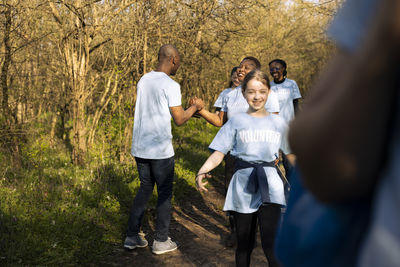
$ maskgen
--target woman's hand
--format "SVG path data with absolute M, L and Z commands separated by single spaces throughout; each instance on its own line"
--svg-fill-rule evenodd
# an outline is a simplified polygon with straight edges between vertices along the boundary
M 208 173 L 201 173 L 197 174 L 195 181 L 196 182 L 196 186 L 199 191 L 203 191 L 207 192 L 208 191 L 206 187 L 205 187 L 208 183 L 207 181 L 203 182 L 203 179 L 211 178 L 212 176 Z

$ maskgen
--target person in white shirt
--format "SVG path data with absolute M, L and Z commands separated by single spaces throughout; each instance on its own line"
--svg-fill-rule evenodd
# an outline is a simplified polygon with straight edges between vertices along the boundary
M 269 64 L 270 73 L 273 79 L 271 82 L 271 91 L 275 93 L 278 97 L 279 104 L 280 110 L 279 114 L 281 115 L 288 125 L 294 117 L 298 109 L 298 104 L 301 94 L 297 83 L 293 80 L 287 78 L 287 65 L 285 61 L 281 59 L 273 59 Z M 295 163 L 295 155 L 291 153 L 287 154 L 289 155 L 282 154 L 283 164 L 285 168 L 287 176 L 289 175 L 291 168 Z M 287 147 L 286 151 L 290 151 L 290 147 Z M 284 143 L 288 145 L 288 141 Z
M 233 214 L 236 229 L 237 245 L 235 257 L 237 266 L 249 266 L 256 234 L 257 220 L 260 230 L 262 247 L 268 260 L 268 267 L 280 266 L 274 257 L 274 239 L 281 212 L 281 207 L 286 205 L 285 194 L 285 186 L 277 172 L 274 160 L 279 149 L 284 149 L 284 134 L 287 128 L 285 121 L 278 115 L 269 112 L 264 108 L 269 96 L 269 80 L 267 74 L 257 69 L 247 74 L 243 82 L 242 93 L 249 106 L 247 112 L 239 113 L 231 118 L 219 131 L 209 147 L 213 152 L 200 169 L 196 177 L 196 184 L 200 191 L 207 191 L 205 178 L 212 178 L 208 173 L 219 165 L 228 151 L 236 158 L 235 171 L 229 186 L 223 209 Z
M 158 64 L 155 70 L 143 75 L 137 85 L 137 96 L 135 110 L 131 153 L 136 159 L 140 182 L 140 187 L 133 203 L 129 217 L 127 235 L 123 246 L 128 249 L 133 249 L 137 247 L 146 247 L 149 242 L 139 233 L 147 202 L 152 194 L 155 183 L 158 194 L 155 236 L 152 248 L 153 253 L 160 254 L 174 250 L 178 247 L 168 236 L 171 213 L 171 203 L 174 172 L 174 152 L 172 144 L 171 123 L 171 115 L 176 125 L 181 126 L 196 112 L 204 108 L 204 103 L 197 99 L 188 109 L 184 110 L 181 105 L 181 96 L 180 85 L 169 77 L 175 75 L 180 65 L 180 56 L 178 50 L 173 46 L 168 44 L 161 47 L 158 54 Z
M 293 118 L 298 109 L 298 103 L 300 98 L 302 97 L 299 88 L 297 84 L 294 80 L 287 78 L 287 65 L 285 61 L 281 59 L 273 59 L 269 64 L 270 73 L 273 78 L 271 82 L 271 90 L 277 94 L 279 103 L 280 110 L 280 114 L 285 120 L 288 124 Z
M 215 126 L 220 127 L 231 117 L 238 113 L 242 113 L 246 112 L 248 108 L 248 104 L 244 98 L 241 92 L 241 85 L 231 90 L 223 99 L 222 104 L 222 108 L 218 114 L 209 112 L 205 108 L 198 112 L 204 119 L 210 123 Z M 257 58 L 250 56 L 246 56 L 241 62 L 236 72 L 240 83 L 244 80 L 246 74 L 253 70 L 261 68 L 261 64 Z M 276 95 L 271 90 L 265 108 L 270 112 L 277 114 L 279 113 L 279 103 Z
M 222 106 L 220 111 L 216 113 L 212 113 L 203 108 L 199 113 L 206 121 L 215 126 L 220 127 L 225 124 L 228 120 L 236 114 L 244 113 L 248 110 L 249 106 L 245 98 L 243 97 L 241 84 L 245 78 L 246 75 L 253 70 L 261 68 L 261 64 L 257 58 L 250 56 L 246 56 L 241 62 L 236 71 L 237 77 L 240 84 L 237 87 L 233 88 L 222 97 Z M 279 103 L 275 94 L 269 90 L 269 95 L 265 107 L 267 111 L 277 114 L 279 113 Z M 233 175 L 235 158 L 230 155 L 228 152 L 225 157 L 225 179 L 230 181 Z M 233 221 L 233 217 L 229 216 L 231 231 L 226 241 L 226 246 L 234 246 L 235 242 L 235 231 Z
M 229 84 L 228 88 L 224 89 L 219 95 L 217 99 L 214 104 L 214 105 L 216 112 L 214 113 L 218 114 L 222 108 L 223 102 L 224 97 L 230 92 L 240 85 L 240 82 L 237 75 L 237 71 L 238 67 L 233 67 L 231 71 L 230 81 Z

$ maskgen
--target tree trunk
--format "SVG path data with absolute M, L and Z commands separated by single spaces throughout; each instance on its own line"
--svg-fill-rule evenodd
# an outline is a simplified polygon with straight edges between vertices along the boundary
M 130 153 L 131 144 L 132 138 L 133 120 L 128 120 L 128 123 L 126 123 L 124 131 L 124 141 L 120 150 L 120 162 L 124 162 L 126 159 L 126 158 Z
M 74 99 L 72 115 L 73 121 L 73 142 L 72 160 L 75 165 L 84 165 L 85 161 L 84 160 L 85 153 L 87 152 L 86 131 L 84 120 L 85 113 L 83 101 L 80 101 L 80 99 Z
M 57 122 L 57 112 L 54 112 L 52 115 L 51 123 L 50 138 L 50 144 L 54 149 L 55 141 L 56 126 Z
M 12 155 L 12 165 L 17 168 L 20 168 L 22 164 L 21 157 L 20 140 L 20 136 L 22 132 L 18 123 L 17 117 L 10 108 L 9 103 L 9 88 L 8 81 L 9 67 L 11 62 L 12 52 L 12 48 L 10 42 L 10 36 L 12 23 L 11 10 L 10 6 L 6 5 L 6 8 L 4 14 L 5 18 L 4 27 L 4 38 L 3 36 L 4 53 L 3 64 L 1 70 L 0 80 L 0 84 L 2 88 L 2 105 L 3 113 L 5 117 L 5 125 L 4 137 L 2 141 L 5 145 L 10 151 Z
M 148 41 L 147 30 L 145 30 L 144 35 L 144 39 L 143 56 L 143 74 L 147 73 L 147 61 L 148 45 Z
M 8 120 L 11 114 L 8 98 L 9 97 L 8 78 L 8 73 L 9 67 L 11 60 L 11 49 L 10 40 L 11 22 L 12 24 L 11 15 L 11 11 L 9 6 L 5 11 L 4 14 L 6 18 L 4 25 L 4 35 L 3 39 L 4 51 L 4 59 L 1 71 L 0 81 L 2 89 L 2 108 L 7 120 Z
M 94 139 L 96 132 L 97 127 L 101 117 L 104 111 L 108 105 L 113 96 L 116 94 L 118 88 L 119 82 L 119 74 L 114 72 L 113 70 L 111 74 L 108 78 L 107 84 L 106 84 L 104 93 L 103 94 L 96 109 L 94 117 L 93 117 L 91 125 L 88 136 L 88 144 L 89 148 L 90 146 L 94 141 Z M 113 88 L 110 93 L 110 91 L 112 82 L 114 82 Z

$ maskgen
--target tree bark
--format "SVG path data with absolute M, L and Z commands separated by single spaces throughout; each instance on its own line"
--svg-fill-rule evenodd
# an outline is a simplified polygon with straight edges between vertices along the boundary
M 6 8 L 4 13 L 5 19 L 4 26 L 4 35 L 3 39 L 4 51 L 3 64 L 1 70 L 0 80 L 0 84 L 2 88 L 2 105 L 3 113 L 5 117 L 5 138 L 2 140 L 7 148 L 9 149 L 12 155 L 13 162 L 12 163 L 15 168 L 20 168 L 22 164 L 20 152 L 21 152 L 20 145 L 20 136 L 22 133 L 17 118 L 16 114 L 14 114 L 9 105 L 9 87 L 8 83 L 9 75 L 9 69 L 12 58 L 12 49 L 10 41 L 10 36 L 11 32 L 12 22 L 11 6 L 5 5 Z

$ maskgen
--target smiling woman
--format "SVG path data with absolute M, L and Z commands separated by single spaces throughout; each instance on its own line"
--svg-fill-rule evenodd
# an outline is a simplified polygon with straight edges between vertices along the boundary
M 285 61 L 281 59 L 274 59 L 269 63 L 270 73 L 273 79 L 271 83 L 271 88 L 278 96 L 280 108 L 281 115 L 283 115 L 288 124 L 293 118 L 295 113 L 298 109 L 298 101 L 301 97 L 300 90 L 295 81 L 287 78 L 287 65 Z
M 280 109 L 280 114 L 287 124 L 294 118 L 295 114 L 298 109 L 298 103 L 301 96 L 299 88 L 295 81 L 287 78 L 287 65 L 285 61 L 281 59 L 274 59 L 269 63 L 270 73 L 273 79 L 271 82 L 271 91 L 275 93 L 278 97 Z M 289 173 L 291 169 L 291 165 L 294 165 L 296 160 L 295 155 L 290 152 L 290 148 L 288 146 L 287 150 L 290 153 L 287 155 L 282 155 L 284 159 L 283 162 L 286 172 Z M 287 144 L 289 142 L 284 142 Z

